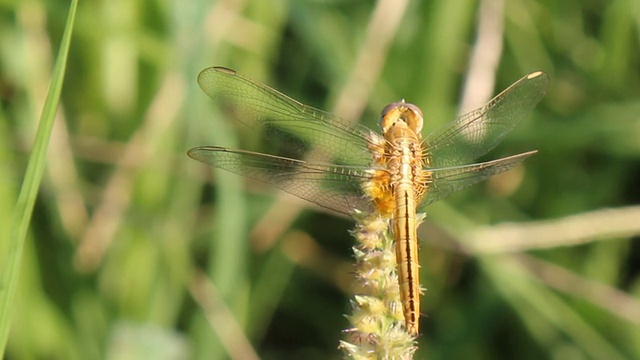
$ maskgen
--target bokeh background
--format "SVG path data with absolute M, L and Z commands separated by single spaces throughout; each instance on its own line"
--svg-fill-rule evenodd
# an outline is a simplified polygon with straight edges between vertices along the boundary
M 203 145 L 245 147 L 253 140 L 233 127 L 197 87 L 197 72 L 211 65 L 224 65 L 308 104 L 375 128 L 379 110 L 386 104 L 403 98 L 422 107 L 427 121 L 425 133 L 475 107 L 530 71 L 543 70 L 553 79 L 547 94 L 534 113 L 485 159 L 538 149 L 522 166 L 433 205 L 420 232 L 423 286 L 422 333 L 416 358 L 447 359 L 640 359 L 640 2 L 631 0 L 591 1 L 498 0 L 464 1 L 246 0 L 105 0 L 80 2 L 60 107 L 49 149 L 48 164 L 27 240 L 8 349 L 7 359 L 226 359 L 338 359 L 352 291 L 351 221 L 313 209 L 270 188 L 204 166 L 186 157 L 188 148 Z M 5 239 L 69 7 L 65 1 L 1 1 L 0 5 L 0 227 Z

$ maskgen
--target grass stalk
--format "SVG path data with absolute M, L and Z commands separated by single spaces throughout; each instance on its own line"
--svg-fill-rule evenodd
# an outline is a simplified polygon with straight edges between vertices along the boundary
M 356 220 L 356 227 L 353 234 L 357 241 L 354 251 L 356 262 L 355 269 L 358 293 L 352 301 L 352 314 L 347 317 L 353 326 L 345 331 L 348 335 L 348 339 L 340 342 L 340 347 L 348 358 L 359 359 L 412 359 L 417 347 L 416 339 L 406 331 L 404 325 L 404 318 L 400 296 L 396 266 L 395 244 L 393 236 L 389 230 L 390 221 L 379 216 L 357 212 L 354 216 Z
M 50 85 L 41 115 L 32 151 L 30 155 L 27 168 L 12 218 L 7 257 L 3 265 L 0 280 L 0 354 L 4 355 L 11 322 L 11 310 L 18 283 L 22 253 L 36 198 L 43 174 L 45 165 L 46 154 L 59 101 L 64 77 L 77 5 L 77 0 L 72 0 L 59 52 L 56 61 Z

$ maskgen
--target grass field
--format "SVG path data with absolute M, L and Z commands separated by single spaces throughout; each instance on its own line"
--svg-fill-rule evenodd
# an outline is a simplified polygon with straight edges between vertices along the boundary
M 540 151 L 519 167 L 432 205 L 420 230 L 423 297 L 418 359 L 640 359 L 640 2 L 629 0 L 597 1 L 377 1 L 261 0 L 185 1 L 132 0 L 80 1 L 64 71 L 54 65 L 61 47 L 70 4 L 62 1 L 6 1 L 0 3 L 0 246 L 2 328 L 9 329 L 5 359 L 337 359 L 353 289 L 351 220 L 330 215 L 264 186 L 203 165 L 187 157 L 186 150 L 203 145 L 250 148 L 261 140 L 237 129 L 195 83 L 198 72 L 212 65 L 229 67 L 250 78 L 269 85 L 302 102 L 376 129 L 380 109 L 403 98 L 423 108 L 426 132 L 483 103 L 527 73 L 542 69 L 552 78 L 548 93 L 529 118 L 482 161 L 536 149 Z M 65 75 L 49 143 L 35 135 L 52 79 Z M 43 181 L 27 172 L 27 161 L 39 146 L 45 151 Z M 38 190 L 33 214 L 17 197 L 25 183 Z M 20 217 L 29 226 L 23 243 L 15 221 Z M 14 296 L 9 281 L 18 284 Z

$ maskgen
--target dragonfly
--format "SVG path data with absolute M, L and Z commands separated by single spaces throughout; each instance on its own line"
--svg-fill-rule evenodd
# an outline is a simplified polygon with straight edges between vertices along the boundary
M 420 294 L 417 225 L 417 214 L 424 212 L 426 206 L 499 173 L 512 169 L 538 150 L 530 151 L 486 162 L 474 162 L 501 142 L 503 138 L 527 117 L 545 94 L 550 78 L 540 70 L 524 76 L 483 106 L 465 114 L 422 137 L 423 114 L 419 107 L 403 100 L 392 103 L 383 108 L 379 121 L 381 134 L 359 124 L 351 125 L 336 115 L 303 104 L 268 86 L 254 82 L 225 67 L 210 67 L 198 74 L 198 83 L 202 90 L 236 121 L 241 124 L 262 142 L 258 149 L 268 149 L 269 153 L 213 146 L 200 146 L 187 151 L 190 157 L 206 164 L 249 178 L 270 184 L 300 198 L 338 213 L 349 215 L 355 210 L 372 212 L 389 219 L 395 241 L 398 278 L 406 332 L 415 336 L 419 335 Z

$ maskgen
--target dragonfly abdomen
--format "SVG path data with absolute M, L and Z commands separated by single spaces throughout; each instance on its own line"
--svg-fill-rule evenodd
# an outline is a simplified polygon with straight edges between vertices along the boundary
M 404 183 L 399 185 L 394 189 L 396 205 L 393 214 L 393 231 L 396 244 L 396 257 L 400 292 L 406 329 L 411 335 L 418 335 L 419 325 L 420 302 L 419 255 L 417 236 L 416 207 L 416 201 L 412 187 L 408 184 Z

